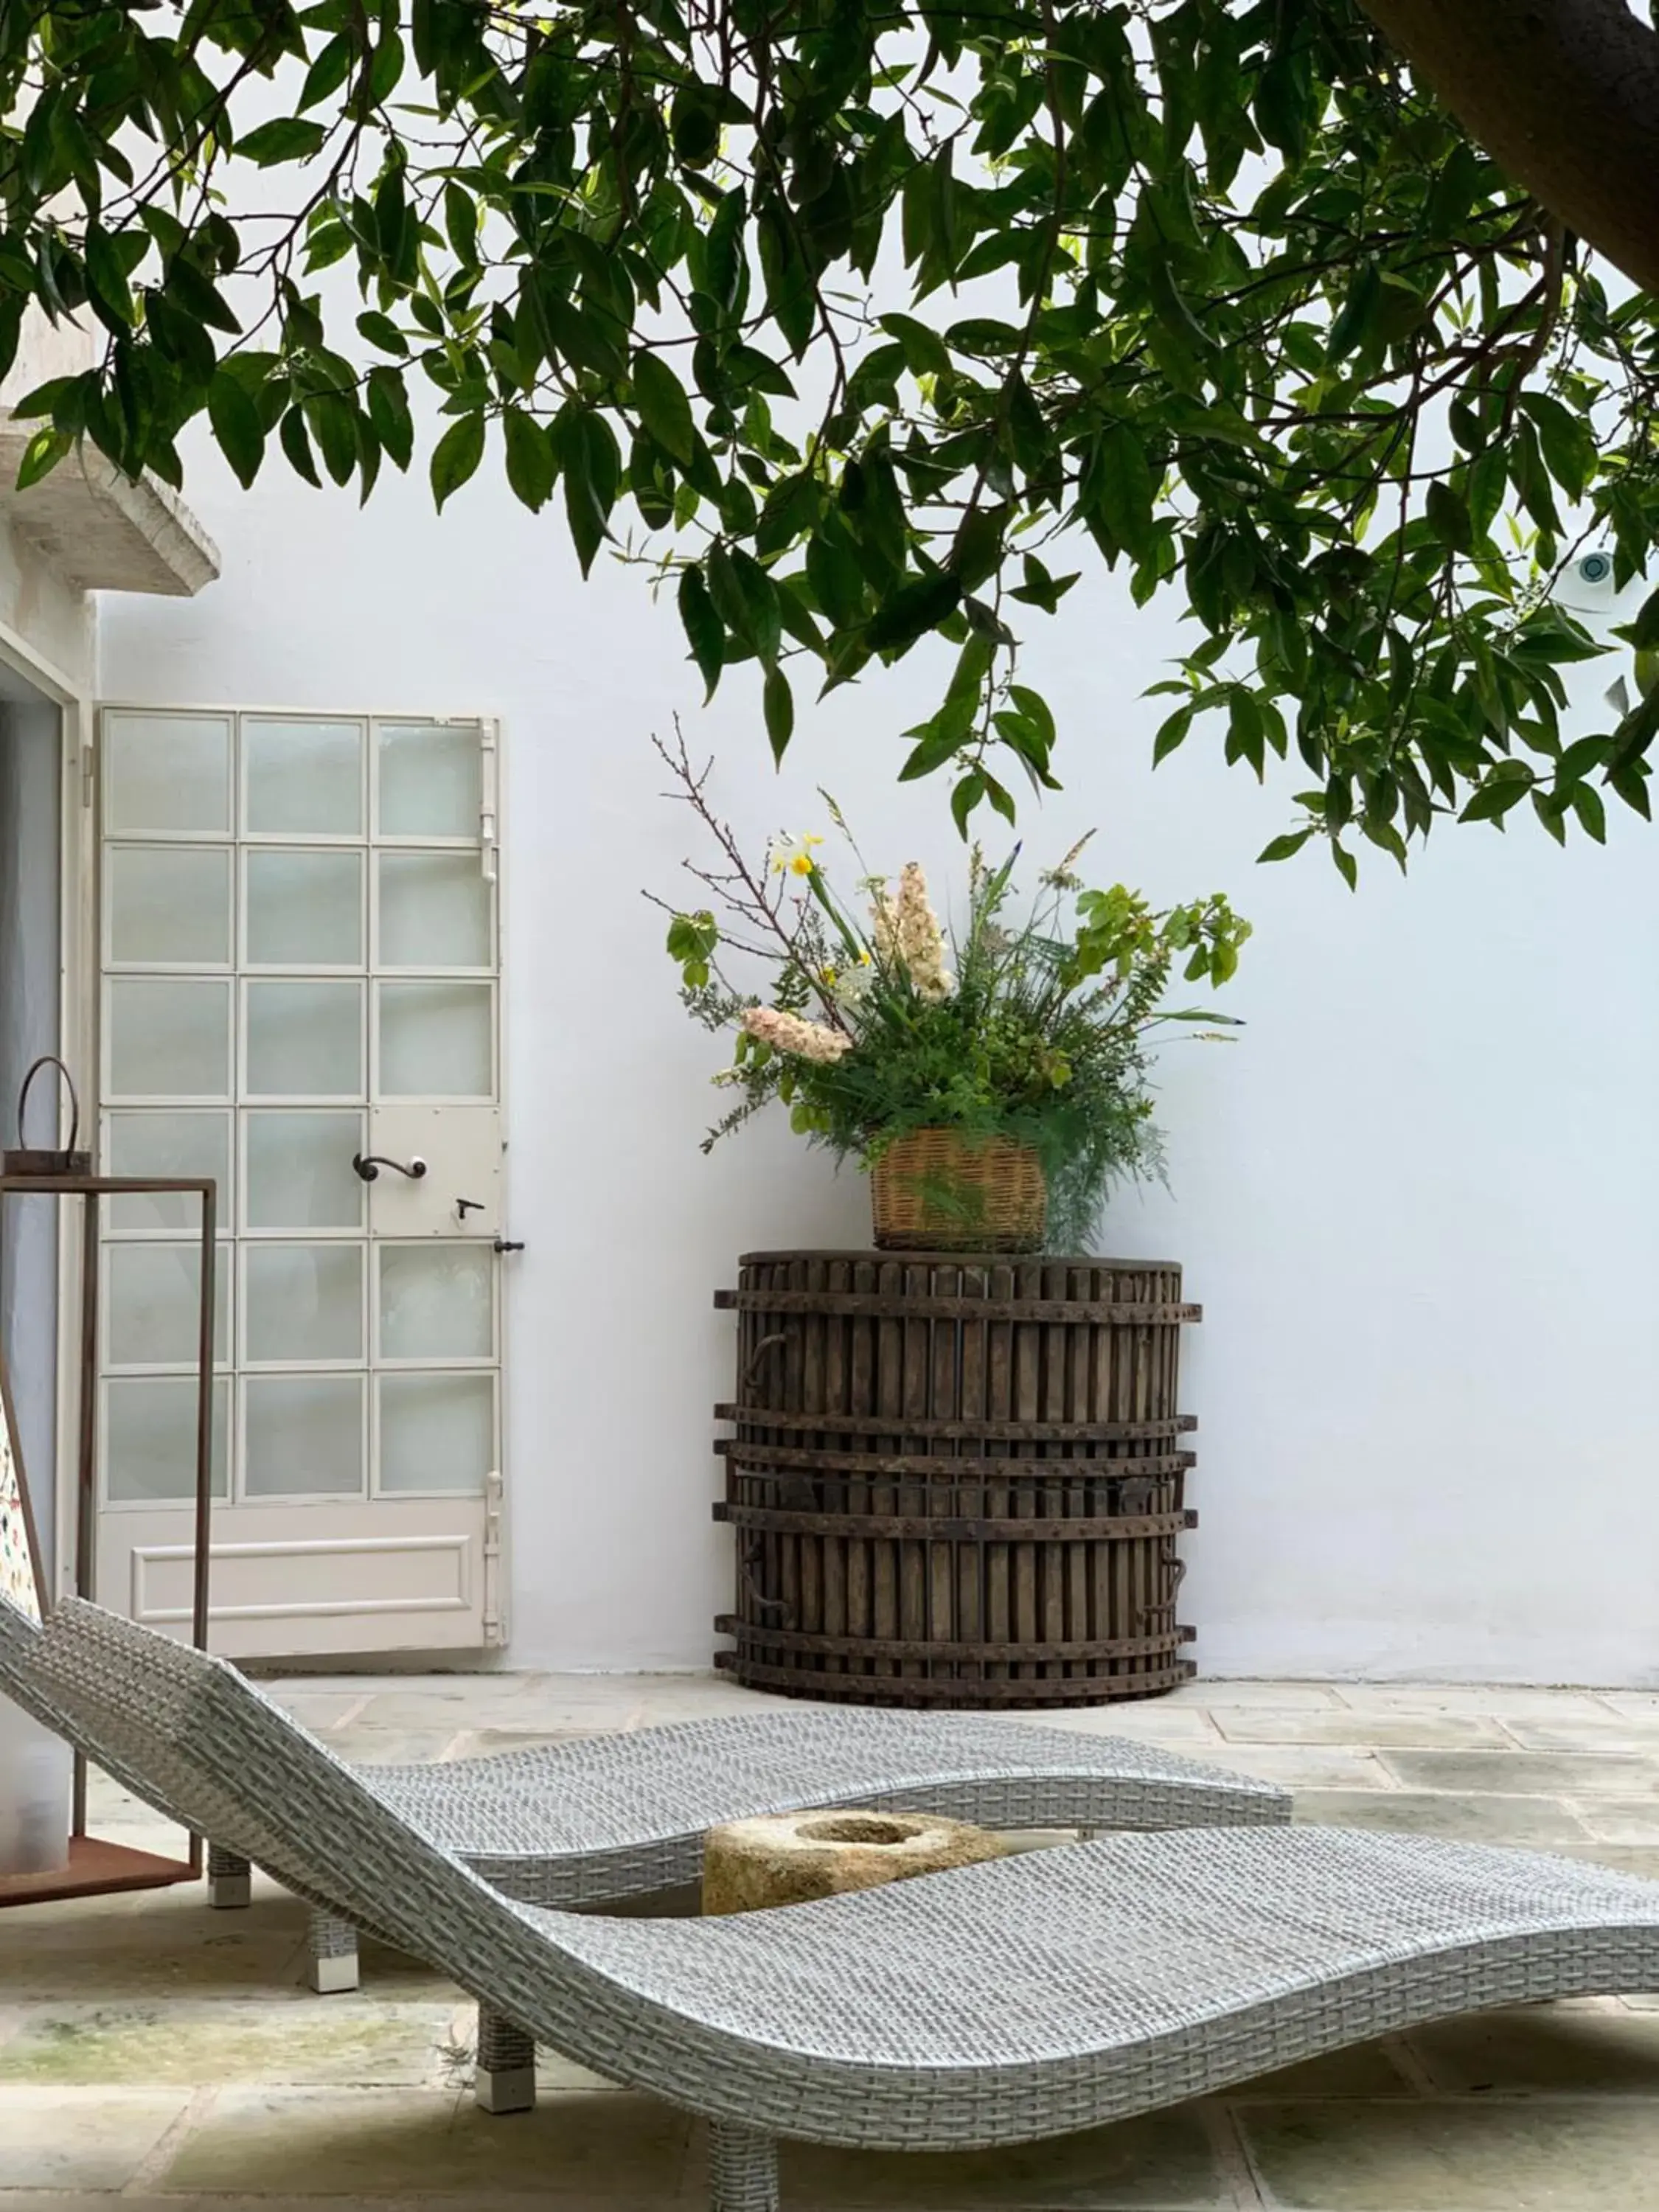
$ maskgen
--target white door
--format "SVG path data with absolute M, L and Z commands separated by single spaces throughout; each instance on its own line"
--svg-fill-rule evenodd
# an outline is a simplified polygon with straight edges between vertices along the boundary
M 211 1602 L 214 1649 L 234 1656 L 272 1656 L 477 1647 L 501 1641 L 501 1127 L 494 725 L 482 721 L 112 708 L 101 710 L 98 761 L 101 855 L 101 1164 L 111 1174 L 214 1175 L 219 1184 L 218 1358 Z M 101 1601 L 136 1619 L 181 1631 L 189 1620 L 197 1257 L 193 1200 L 127 1196 L 106 1207 L 97 1588 Z

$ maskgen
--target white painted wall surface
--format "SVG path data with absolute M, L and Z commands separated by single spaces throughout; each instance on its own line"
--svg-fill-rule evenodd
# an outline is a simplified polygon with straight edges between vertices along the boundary
M 1527 830 L 1443 832 L 1403 884 L 1379 854 L 1351 897 L 1319 853 L 1266 870 L 1253 857 L 1291 812 L 1200 738 L 1154 775 L 1147 764 L 1158 703 L 1139 697 L 1174 639 L 1170 618 L 1091 581 L 1036 635 L 1030 660 L 1060 717 L 1065 790 L 1023 827 L 1044 859 L 1096 823 L 1095 866 L 1165 900 L 1224 887 L 1257 925 L 1229 1005 L 1250 1024 L 1234 1048 L 1173 1048 L 1161 1075 L 1172 1188 L 1115 1200 L 1099 1249 L 1182 1259 L 1208 1318 L 1192 1335 L 1186 1398 L 1201 1420 L 1184 1608 L 1206 1672 L 1659 1682 L 1659 1393 L 1654 1383 L 1659 1037 L 1650 981 L 1659 903 L 1655 833 L 1621 816 L 1607 853 Z M 190 456 L 189 498 L 225 551 L 225 579 L 194 602 L 104 603 L 101 691 L 131 700 L 496 712 L 507 724 L 506 904 L 512 1232 L 529 1243 L 510 1275 L 509 1462 L 515 1663 L 611 1668 L 706 1665 L 728 1583 L 727 1540 L 711 1523 L 710 1403 L 730 1389 L 732 1323 L 709 1306 L 744 1248 L 866 1242 L 866 1192 L 773 1124 L 700 1157 L 718 1048 L 684 1018 L 643 884 L 665 889 L 690 840 L 647 744 L 679 709 L 695 745 L 717 752 L 719 799 L 757 841 L 769 824 L 825 828 L 814 785 L 836 792 L 872 858 L 962 871 L 940 786 L 896 787 L 902 730 L 936 696 L 921 657 L 804 714 L 786 774 L 770 771 L 751 678 L 738 672 L 704 714 L 671 606 L 652 607 L 641 574 L 606 566 L 582 588 L 556 520 L 530 518 L 484 471 L 437 521 L 422 483 L 384 483 L 365 512 L 272 468 L 248 497 L 200 450 Z

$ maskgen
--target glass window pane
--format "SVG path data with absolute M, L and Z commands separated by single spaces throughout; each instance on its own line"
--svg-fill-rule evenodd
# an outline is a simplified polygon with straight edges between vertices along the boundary
M 419 1245 L 384 1245 L 380 1251 L 380 1356 L 388 1359 L 489 1358 L 493 1352 L 493 1255 L 483 1247 L 449 1244 L 436 1240 Z
M 360 966 L 363 963 L 362 856 L 357 853 L 278 850 L 249 852 L 246 860 L 246 954 L 251 964 Z
M 362 835 L 363 732 L 357 722 L 248 717 L 243 722 L 247 830 L 252 834 L 356 836 Z
M 105 828 L 117 834 L 228 833 L 231 829 L 231 724 L 225 719 L 113 712 L 104 716 L 102 772 Z
M 379 855 L 379 961 L 384 966 L 423 968 L 480 968 L 490 964 L 490 890 L 476 854 L 387 851 Z
M 108 1304 L 106 1350 L 111 1366 L 194 1364 L 198 1352 L 200 1245 L 181 1241 L 165 1244 L 122 1243 L 109 1246 L 105 1254 Z M 223 1364 L 228 1358 L 228 1284 L 232 1261 L 231 1247 L 219 1246 L 215 1267 L 215 1360 Z
M 492 1007 L 489 984 L 427 981 L 386 981 L 379 986 L 380 1047 L 379 1092 L 381 1097 L 489 1097 L 493 1091 Z
M 362 1090 L 362 987 L 351 981 L 251 981 L 246 987 L 247 1089 L 252 1094 L 272 1096 L 361 1096 Z
M 364 1491 L 363 1376 L 252 1376 L 243 1382 L 246 1413 L 245 1495 L 250 1498 L 317 1494 L 362 1495 Z
M 230 1089 L 230 984 L 227 981 L 124 977 L 112 979 L 109 988 L 111 1092 L 117 1097 L 228 1097 Z
M 228 1112 L 169 1111 L 162 1112 L 112 1112 L 106 1121 L 106 1158 L 110 1175 L 163 1177 L 196 1176 L 213 1177 L 217 1184 L 217 1204 L 221 1223 L 228 1221 L 231 1120 Z M 116 1196 L 111 1201 L 111 1228 L 125 1232 L 165 1229 L 194 1231 L 199 1228 L 200 1201 L 193 1194 Z
M 105 1384 L 105 1458 L 106 1495 L 112 1502 L 135 1503 L 188 1500 L 195 1491 L 198 1383 L 194 1376 L 112 1378 Z M 230 1384 L 222 1376 L 213 1385 L 212 1494 L 221 1499 L 228 1495 L 227 1479 Z
M 202 966 L 228 965 L 231 960 L 230 854 L 228 848 L 210 847 L 116 847 L 108 848 L 106 892 L 110 924 L 110 957 L 116 963 L 140 964 L 162 963 Z
M 384 836 L 479 837 L 482 795 L 480 732 L 477 726 L 385 722 L 378 727 L 379 830 Z
M 351 1159 L 364 1148 L 361 1115 L 325 1112 L 252 1112 L 244 1121 L 247 1226 L 255 1229 L 360 1228 L 362 1222 L 365 1188 L 351 1166 Z
M 379 1377 L 379 1487 L 382 1492 L 479 1495 L 494 1463 L 494 1377 L 489 1374 L 386 1374 Z
M 317 1244 L 245 1245 L 245 1358 L 256 1362 L 357 1361 L 362 1359 L 362 1247 L 354 1243 Z

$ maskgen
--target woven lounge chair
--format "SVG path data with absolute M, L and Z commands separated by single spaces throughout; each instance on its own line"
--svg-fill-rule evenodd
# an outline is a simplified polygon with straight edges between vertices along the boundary
M 1376 1832 L 1260 1828 L 1121 1835 L 787 1908 L 707 1921 L 609 1918 L 553 1911 L 508 1899 L 418 1831 L 230 1668 L 70 1601 L 46 1629 L 41 1663 L 61 1703 L 87 1728 L 110 1729 L 194 1820 L 293 1882 L 435 1962 L 480 2000 L 482 2036 L 537 2038 L 617 2082 L 650 2092 L 710 2122 L 713 2212 L 776 2212 L 780 2139 L 916 2150 L 1003 2145 L 1074 2131 L 1177 2101 L 1353 2043 L 1463 2011 L 1536 1999 L 1659 1987 L 1659 1884 L 1547 1856 Z
M 1078 1828 L 1093 1830 L 1288 1822 L 1291 1800 L 1283 1790 L 1135 1742 L 1043 1729 L 995 1717 L 872 1712 L 799 1705 L 451 1762 L 356 1769 L 364 1785 L 428 1837 L 520 1901 L 566 1909 L 615 1902 L 696 1880 L 707 1829 L 738 1817 L 834 1804 L 935 1812 L 1004 1829 Z M 12 1609 L 0 1622 L 0 1686 L 143 1798 L 173 1814 L 115 1739 L 102 1741 L 59 1712 L 33 1662 L 42 1632 Z M 312 1922 L 312 1985 L 324 1991 L 357 1986 L 355 1930 L 338 1913 L 324 1912 Z M 209 1850 L 210 1897 L 220 1906 L 248 1902 L 248 1863 L 218 1842 Z

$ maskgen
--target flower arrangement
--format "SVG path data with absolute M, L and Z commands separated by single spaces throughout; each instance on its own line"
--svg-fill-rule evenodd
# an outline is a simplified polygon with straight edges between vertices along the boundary
M 921 867 L 908 862 L 894 882 L 866 866 L 834 800 L 819 794 L 860 870 L 856 902 L 836 891 L 818 857 L 822 838 L 777 836 L 751 866 L 729 825 L 715 817 L 683 747 L 659 750 L 720 854 L 714 867 L 687 866 L 714 902 L 687 912 L 668 905 L 667 950 L 680 969 L 684 1004 L 709 1030 L 733 1035 L 733 1060 L 713 1080 L 740 1094 L 705 1139 L 705 1151 L 775 1098 L 787 1105 L 795 1130 L 869 1169 L 917 1132 L 954 1131 L 967 1148 L 1014 1145 L 1035 1153 L 1048 1194 L 1047 1243 L 1057 1250 L 1085 1249 L 1106 1192 L 1117 1179 L 1161 1173 L 1162 1153 L 1149 1087 L 1151 1037 L 1158 1026 L 1207 1026 L 1227 1018 L 1162 1005 L 1177 965 L 1188 981 L 1226 982 L 1250 928 L 1220 895 L 1159 911 L 1125 886 L 1091 890 L 1075 870 L 1087 839 L 1040 878 L 1035 902 L 1015 915 L 1018 849 L 996 868 L 972 853 L 966 914 L 954 934 L 939 924 Z M 970 1231 L 978 1183 L 966 1177 L 929 1195 L 936 1216 L 958 1215 Z M 760 988 L 748 988 L 738 963 L 755 970 Z

